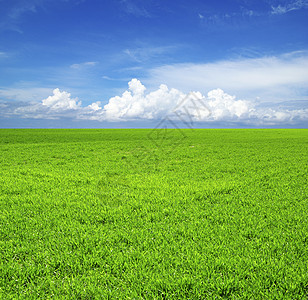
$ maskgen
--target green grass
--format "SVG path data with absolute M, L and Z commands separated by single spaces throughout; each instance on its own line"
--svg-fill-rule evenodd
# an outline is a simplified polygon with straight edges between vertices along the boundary
M 75 130 L 2 130 L 0 132 L 0 299 L 203 299 L 308 299 L 308 217 L 307 180 L 308 158 L 308 130 Z

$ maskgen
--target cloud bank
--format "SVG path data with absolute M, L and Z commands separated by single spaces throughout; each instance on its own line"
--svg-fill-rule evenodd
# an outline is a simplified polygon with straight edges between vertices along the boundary
M 7 118 L 17 117 L 22 118 L 47 119 L 54 119 L 69 118 L 77 120 L 116 121 L 118 122 L 156 120 L 158 121 L 167 118 L 179 122 L 197 122 L 212 123 L 219 122 L 238 123 L 250 125 L 260 125 L 262 126 L 282 124 L 295 124 L 308 121 L 308 109 L 290 109 L 267 107 L 260 106 L 257 102 L 240 99 L 226 93 L 220 88 L 209 91 L 205 97 L 200 91 L 186 93 L 174 88 L 169 89 L 166 85 L 162 84 L 155 90 L 151 92 L 147 92 L 146 88 L 138 79 L 132 79 L 128 84 L 128 89 L 121 95 L 110 98 L 107 104 L 103 105 L 98 101 L 84 107 L 78 98 L 72 98 L 70 93 L 55 88 L 52 95 L 38 103 L 15 103 L 13 107 L 9 102 L 0 102 L 1 111 L 0 116 Z
M 151 69 L 148 77 L 146 83 L 156 85 L 163 82 L 170 86 L 186 91 L 193 89 L 197 89 L 204 93 L 212 89 L 221 88 L 229 93 L 236 94 L 242 98 L 262 97 L 262 98 L 275 101 L 275 99 L 296 98 L 305 94 L 307 100 L 308 84 L 308 51 L 298 51 L 278 56 L 272 56 L 256 58 L 242 59 L 244 58 L 225 61 L 219 61 L 212 63 L 203 63 L 198 64 L 194 63 L 166 65 Z

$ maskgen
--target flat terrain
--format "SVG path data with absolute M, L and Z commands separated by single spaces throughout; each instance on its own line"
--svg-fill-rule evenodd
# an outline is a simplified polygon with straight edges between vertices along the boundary
M 307 181 L 308 159 L 308 130 L 117 130 L 10 130 L 0 129 L 0 299 L 187 299 L 308 299 L 308 216 Z

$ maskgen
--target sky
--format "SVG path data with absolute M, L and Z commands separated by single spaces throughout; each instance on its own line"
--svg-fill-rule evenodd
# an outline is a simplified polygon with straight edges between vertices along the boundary
M 15 0 L 0 0 L 0 128 L 150 128 L 172 123 L 179 127 L 217 128 L 308 128 L 308 0 L 177 0 Z

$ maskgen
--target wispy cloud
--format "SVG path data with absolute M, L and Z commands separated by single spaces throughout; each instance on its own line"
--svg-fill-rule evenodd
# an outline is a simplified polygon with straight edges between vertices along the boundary
M 4 58 L 8 57 L 8 54 L 5 52 L 0 52 L 0 58 Z
M 134 15 L 138 17 L 150 17 L 150 13 L 148 11 L 144 6 L 144 1 L 130 0 L 121 0 L 120 2 L 122 6 L 122 9 L 128 14 Z
M 257 11 L 249 8 L 250 7 L 239 7 L 237 10 L 233 11 L 226 12 L 222 11 L 215 11 L 209 12 L 211 11 L 206 11 L 198 13 L 198 17 L 200 21 L 201 24 L 205 24 L 208 26 L 214 25 L 215 27 L 213 28 L 217 29 L 216 25 L 217 26 L 226 26 L 224 25 L 232 26 L 236 26 L 241 22 L 248 21 L 246 20 L 254 17 L 258 17 L 267 15 L 267 13 L 261 11 Z
M 236 9 L 232 11 L 217 10 L 213 11 L 202 11 L 198 13 L 201 24 L 205 24 L 208 26 L 214 25 L 216 30 L 219 26 L 225 27 L 226 25 L 231 26 L 237 26 L 242 22 L 250 22 L 251 19 L 258 20 L 263 20 L 273 15 L 282 15 L 287 13 L 291 11 L 299 10 L 308 8 L 308 0 L 295 0 L 291 1 L 287 0 L 282 4 L 277 5 L 277 1 L 273 0 L 259 1 L 261 5 L 257 8 L 256 5 L 252 5 L 254 1 L 242 1 L 241 5 Z M 282 2 L 278 0 L 278 4 Z
M 0 22 L 0 30 L 10 30 L 15 31 L 20 33 L 24 33 L 20 25 L 21 19 L 25 14 L 29 13 L 31 14 L 36 13 L 39 8 L 43 7 L 48 0 L 47 1 L 39 0 L 15 0 L 17 1 L 10 2 L 10 4 L 3 8 L 2 13 L 1 11 L 2 16 L 2 20 Z
M 21 20 L 24 15 L 29 14 L 38 13 L 42 9 L 47 10 L 47 6 L 54 5 L 60 2 L 65 2 L 70 1 L 74 4 L 78 4 L 82 2 L 82 0 L 16 0 L 14 1 L 6 1 L 10 2 L 8 6 L 1 7 L 2 11 L 2 19 L 0 22 L 0 30 L 10 30 L 18 32 L 23 33 L 22 27 L 20 26 Z
M 0 99 L 6 99 L 16 101 L 22 101 L 26 102 L 31 101 L 38 101 L 40 100 L 47 95 L 53 90 L 49 88 L 32 87 L 28 87 L 25 85 L 20 84 L 20 87 L 0 87 Z
M 126 49 L 122 52 L 133 60 L 140 63 L 147 61 L 151 59 L 160 57 L 166 54 L 169 54 L 174 51 L 178 47 L 174 46 L 141 46 L 143 47 L 138 47 L 127 49 Z
M 90 61 L 90 62 L 79 63 L 73 64 L 70 66 L 70 68 L 75 69 L 81 69 L 87 67 L 93 67 L 99 63 L 97 62 Z
M 272 6 L 272 11 L 270 12 L 274 15 L 278 15 L 285 14 L 291 11 L 297 10 L 304 9 L 308 8 L 308 0 L 297 0 L 288 3 L 284 5 Z
M 102 78 L 106 80 L 113 81 L 118 80 L 116 78 L 112 78 L 106 75 L 102 76 Z
M 8 17 L 15 20 L 21 17 L 21 15 L 22 15 L 27 12 L 35 13 L 37 11 L 37 7 L 41 5 L 42 5 L 43 2 L 40 0 L 32 0 L 28 1 L 16 1 L 19 3 L 16 5 L 11 7 L 11 9 L 8 13 Z
M 127 78 L 116 78 L 110 77 L 106 75 L 102 76 L 103 79 L 110 81 L 126 81 L 126 82 L 130 80 Z

